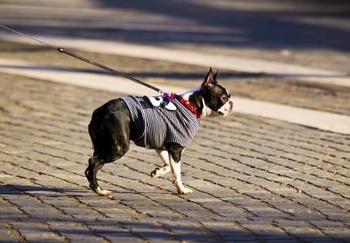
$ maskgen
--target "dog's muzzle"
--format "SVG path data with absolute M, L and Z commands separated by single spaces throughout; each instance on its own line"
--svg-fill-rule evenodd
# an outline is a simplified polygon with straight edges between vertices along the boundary
M 218 111 L 218 114 L 225 116 L 226 116 L 233 112 L 233 102 L 230 100 L 224 104 Z

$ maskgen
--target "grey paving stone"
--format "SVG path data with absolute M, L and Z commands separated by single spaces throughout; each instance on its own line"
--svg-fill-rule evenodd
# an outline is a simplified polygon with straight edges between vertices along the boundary
M 10 225 L 4 223 L 0 223 L 0 242 L 17 242 L 19 241 L 19 237 L 16 236 L 18 235 L 14 233 L 13 230 Z

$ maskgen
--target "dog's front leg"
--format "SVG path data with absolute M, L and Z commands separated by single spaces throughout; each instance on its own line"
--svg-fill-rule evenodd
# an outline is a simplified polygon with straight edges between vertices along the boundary
M 192 192 L 192 190 L 184 187 L 184 186 L 181 179 L 181 161 L 179 161 L 175 162 L 175 161 L 171 155 L 169 153 L 169 158 L 171 170 L 173 174 L 174 182 L 175 185 L 179 194 L 191 194 Z

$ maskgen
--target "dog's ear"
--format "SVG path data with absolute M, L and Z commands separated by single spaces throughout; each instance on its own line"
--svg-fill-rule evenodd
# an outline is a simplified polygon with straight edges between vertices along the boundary
M 210 67 L 209 71 L 204 80 L 201 86 L 202 87 L 208 87 L 212 85 L 213 84 L 217 83 L 216 78 L 217 72 L 214 74 L 211 67 Z
M 219 69 L 217 69 L 213 77 L 214 78 L 214 82 L 217 82 L 216 77 L 217 79 L 218 70 Z

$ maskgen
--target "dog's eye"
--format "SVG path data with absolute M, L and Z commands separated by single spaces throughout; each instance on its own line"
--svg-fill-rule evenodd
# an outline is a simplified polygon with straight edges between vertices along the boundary
M 228 96 L 222 96 L 221 99 L 223 103 L 226 103 L 228 100 L 229 99 Z

